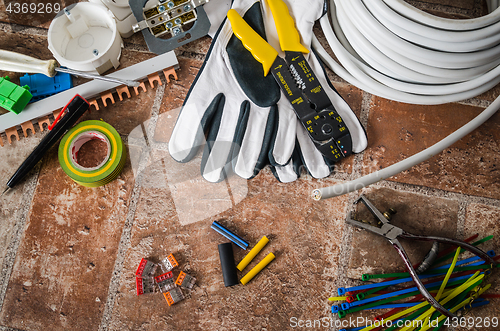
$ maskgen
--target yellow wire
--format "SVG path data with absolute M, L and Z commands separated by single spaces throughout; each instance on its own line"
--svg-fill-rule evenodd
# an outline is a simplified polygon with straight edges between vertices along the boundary
M 449 296 L 446 298 L 449 299 L 447 302 L 461 293 L 467 289 L 470 285 L 469 283 L 472 281 L 478 281 L 475 279 L 480 272 L 478 271 L 468 279 L 465 283 L 458 287 L 453 290 L 450 290 L 444 293 Z M 410 313 L 430 304 L 426 301 L 407 309 L 388 317 L 383 321 L 392 321 L 400 317 Z M 368 331 L 373 329 L 377 327 L 377 325 L 373 325 L 364 328 L 358 331 Z M 484 274 L 477 277 L 481 280 L 484 276 Z
M 454 313 L 461 308 L 468 304 L 469 304 L 472 299 L 470 297 L 451 309 L 450 308 L 450 312 Z M 482 295 L 485 291 L 491 287 L 491 284 L 488 284 L 478 292 L 478 295 Z M 419 330 L 421 331 L 425 331 L 429 329 L 431 327 L 436 326 L 434 325 L 426 324 Z M 447 316 L 442 315 L 438 318 L 437 324 L 438 324 Z
M 348 296 L 342 296 L 340 297 L 331 297 L 327 299 L 330 301 L 346 301 L 347 297 Z
M 455 267 L 458 257 L 461 252 L 460 246 L 456 251 L 455 255 L 449 268 L 443 281 L 435 298 L 439 303 L 444 290 Z M 436 310 L 432 305 L 430 308 L 413 321 L 419 321 L 424 319 L 424 324 L 428 317 Z M 403 328 L 399 331 L 411 331 L 415 329 L 419 324 L 412 323 L 412 325 Z

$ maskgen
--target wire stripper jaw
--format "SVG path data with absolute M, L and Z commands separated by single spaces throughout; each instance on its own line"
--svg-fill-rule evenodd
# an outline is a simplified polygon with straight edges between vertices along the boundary
M 360 201 L 364 204 L 374 217 L 377 224 L 375 225 L 368 221 L 363 221 L 352 218 L 350 212 L 346 220 L 347 223 L 364 229 L 383 237 L 390 241 L 392 243 L 397 243 L 397 237 L 403 234 L 403 230 L 391 224 L 387 218 L 364 196 L 362 196 L 354 203 L 359 203 Z

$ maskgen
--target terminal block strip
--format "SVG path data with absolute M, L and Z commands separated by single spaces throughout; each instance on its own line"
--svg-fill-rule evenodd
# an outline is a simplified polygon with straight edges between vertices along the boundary
M 0 134 L 5 131 L 7 141 L 10 145 L 13 139 L 20 140 L 18 129 L 21 129 L 25 137 L 28 137 L 28 129 L 34 134 L 35 130 L 34 124 L 38 124 L 41 132 L 44 132 L 44 124 L 50 126 L 53 121 L 51 119 L 52 115 L 56 118 L 60 111 L 66 104 L 68 99 L 70 99 L 77 93 L 88 100 L 90 104 L 94 106 L 95 110 L 100 110 L 98 102 L 99 98 L 105 108 L 110 103 L 115 104 L 115 96 L 116 94 L 121 102 L 125 97 L 131 98 L 130 88 L 126 86 L 113 83 L 96 80 L 91 81 L 77 86 L 70 89 L 36 102 L 27 105 L 20 114 L 8 113 L 0 115 Z M 146 84 L 148 81 L 151 88 L 162 84 L 159 72 L 161 70 L 169 84 L 171 76 L 177 81 L 177 76 L 175 69 L 179 68 L 177 58 L 173 52 L 169 52 L 115 72 L 113 76 L 119 78 L 135 80 L 144 80 L 139 87 L 134 87 L 135 95 L 139 94 L 140 90 L 147 91 Z M 0 136 L 0 146 L 4 146 L 2 134 Z

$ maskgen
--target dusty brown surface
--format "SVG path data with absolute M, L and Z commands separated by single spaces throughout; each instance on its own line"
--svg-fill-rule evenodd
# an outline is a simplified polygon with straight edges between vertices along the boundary
M 117 129 L 127 148 L 127 164 L 118 179 L 100 188 L 83 188 L 66 176 L 59 165 L 56 145 L 19 186 L 0 197 L 0 329 L 29 331 L 50 330 L 208 330 L 253 330 L 340 329 L 333 327 L 293 327 L 293 321 L 337 321 L 327 297 L 336 295 L 337 288 L 364 284 L 358 278 L 365 272 L 387 273 L 402 269 L 401 259 L 387 241 L 370 233 L 344 225 L 350 211 L 363 220 L 369 218 L 366 210 L 352 204 L 362 192 L 382 211 L 391 207 L 397 210 L 392 222 L 413 233 L 465 238 L 477 233 L 480 238 L 493 234 L 495 238 L 479 246 L 485 250 L 500 250 L 499 114 L 495 115 L 484 125 L 442 153 L 411 169 L 369 188 L 340 197 L 316 202 L 309 197 L 313 189 L 357 178 L 408 157 L 435 143 L 473 118 L 499 95 L 498 86 L 472 100 L 437 106 L 415 106 L 381 99 L 348 84 L 330 71 L 329 75 L 335 87 L 365 125 L 369 144 L 365 152 L 339 163 L 330 177 L 317 181 L 305 173 L 295 183 L 279 184 L 268 167 L 249 182 L 233 176 L 218 184 L 208 183 L 200 175 L 201 152 L 189 163 L 177 163 L 168 154 L 168 142 L 181 106 L 201 67 L 211 39 L 206 37 L 176 49 L 180 67 L 177 80 L 153 89 L 146 83 L 146 91 L 120 102 L 116 92 L 112 103 L 86 114 L 81 120 L 102 119 Z M 238 272 L 239 279 L 271 251 L 277 258 L 245 286 L 224 287 L 217 245 L 228 241 L 209 227 L 215 219 L 248 241 L 251 249 L 264 234 L 271 240 L 243 272 Z M 135 272 L 142 257 L 158 262 L 172 252 L 180 264 L 174 271 L 175 277 L 182 270 L 197 278 L 193 290 L 184 290 L 185 300 L 169 308 L 161 293 L 136 296 Z M 0 1 L 0 47 L 44 59 L 51 58 L 45 35 L 48 23 L 39 18 L 27 16 L 11 25 Z M 43 136 L 36 125 L 36 133 L 13 143 L 0 148 L 0 181 L 5 183 Z M 444 17 L 470 17 L 482 11 L 478 1 L 411 0 L 411 4 Z M 152 57 L 139 33 L 124 41 L 120 69 Z M 420 262 L 431 245 L 401 240 L 413 262 Z M 500 318 L 499 299 L 491 299 L 491 304 L 471 312 L 471 317 Z M 500 293 L 499 271 L 489 278 L 492 286 L 488 293 Z M 96 148 L 88 148 L 85 160 L 97 162 Z M 247 252 L 233 245 L 236 264 Z M 378 310 L 350 315 L 372 317 L 383 312 Z M 470 327 L 456 330 L 498 330 L 494 328 Z M 1 72 L 16 81 L 21 74 Z M 84 83 L 86 79 L 74 78 L 74 84 Z
M 368 136 L 373 138 L 369 140 L 369 148 L 365 154 L 364 174 L 384 168 L 419 152 L 436 143 L 462 126 L 479 114 L 484 108 L 455 104 L 448 104 L 437 106 L 421 106 L 404 104 L 373 97 L 368 126 Z M 480 127 L 472 133 L 451 146 L 441 153 L 418 165 L 391 178 L 390 180 L 417 185 L 423 185 L 449 191 L 498 199 L 500 195 L 499 151 L 500 115 L 496 114 Z
M 92 139 L 81 146 L 81 147 L 78 153 L 77 160 L 78 164 L 85 168 L 89 168 L 96 167 L 103 162 L 106 157 L 107 153 L 107 147 L 106 143 L 98 139 Z

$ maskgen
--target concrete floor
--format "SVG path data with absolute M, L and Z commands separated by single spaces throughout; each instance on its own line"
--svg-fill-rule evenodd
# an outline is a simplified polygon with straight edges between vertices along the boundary
M 0 330 L 293 330 L 293 322 L 331 318 L 329 297 L 341 286 L 360 284 L 359 277 L 366 272 L 390 272 L 402 269 L 403 265 L 394 250 L 382 239 L 344 225 L 347 213 L 354 210 L 353 203 L 361 193 L 366 194 L 381 211 L 393 206 L 398 211 L 393 222 L 412 232 L 463 238 L 476 234 L 496 236 L 480 247 L 500 251 L 500 114 L 496 114 L 484 125 L 442 153 L 411 169 L 363 190 L 317 203 L 309 197 L 313 189 L 356 178 L 387 166 L 416 153 L 445 137 L 478 114 L 500 94 L 500 86 L 474 99 L 438 106 L 417 106 L 388 101 L 357 89 L 330 73 L 335 86 L 359 117 L 367 131 L 369 144 L 367 150 L 341 162 L 330 177 L 319 181 L 305 174 L 292 184 L 279 184 L 267 167 L 250 181 L 236 179 L 218 184 L 207 183 L 199 175 L 200 156 L 187 164 L 178 164 L 168 155 L 167 144 L 180 107 L 201 65 L 210 43 L 207 37 L 176 49 L 180 65 L 178 79 L 130 98 L 86 114 L 82 120 L 103 119 L 117 129 L 127 146 L 128 158 L 125 168 L 117 180 L 98 188 L 85 188 L 70 180 L 60 167 L 55 146 L 21 185 L 0 198 Z M 249 241 L 251 247 L 265 234 L 271 241 L 250 266 L 254 265 L 269 252 L 274 252 L 277 258 L 249 284 L 224 288 L 216 245 L 227 241 L 209 228 L 214 219 L 219 221 Z M 135 292 L 135 271 L 142 257 L 158 262 L 170 253 L 174 253 L 182 269 L 197 278 L 195 289 L 185 292 L 185 300 L 169 308 L 161 293 L 137 296 Z M 12 50 L 49 59 L 46 36 L 51 17 L 7 17 L 4 2 L 0 1 L 0 49 Z M 6 183 L 13 172 L 45 134 L 36 129 L 35 134 L 8 144 L 5 135 L 0 136 L 5 146 L 0 148 L 0 182 Z M 427 0 L 410 3 L 441 15 L 464 18 L 477 16 L 484 12 L 481 0 Z M 140 35 L 125 40 L 121 64 L 125 67 L 151 57 Z M 497 298 L 487 306 L 472 312 L 470 316 L 500 317 L 500 302 Z M 429 246 L 404 242 L 414 263 L 421 260 Z M 500 278 L 497 271 L 491 278 L 491 293 L 500 293 Z M 235 246 L 235 260 L 239 261 L 246 253 Z M 21 74 L 0 72 L 16 81 Z M 499 330 L 495 328 L 467 328 L 479 330 Z

